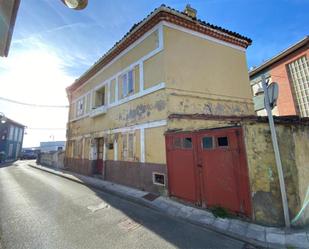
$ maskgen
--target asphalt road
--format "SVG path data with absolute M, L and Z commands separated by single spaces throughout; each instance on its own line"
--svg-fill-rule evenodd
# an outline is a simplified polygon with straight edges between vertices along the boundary
M 202 228 L 159 213 L 148 208 L 100 191 L 92 189 L 83 185 L 27 166 L 25 162 L 18 162 L 13 165 L 0 168 L 0 249 L 24 249 L 28 248 L 35 249 L 55 248 L 59 249 L 100 248 L 195 248 L 223 249 L 228 248 L 248 248 L 244 243 Z

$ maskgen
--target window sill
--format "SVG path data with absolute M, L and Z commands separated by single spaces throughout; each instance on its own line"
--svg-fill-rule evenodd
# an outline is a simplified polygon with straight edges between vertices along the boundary
M 93 118 L 94 117 L 101 115 L 106 114 L 107 110 L 107 106 L 105 105 L 101 106 L 99 106 L 91 110 L 91 113 L 90 111 L 89 116 Z

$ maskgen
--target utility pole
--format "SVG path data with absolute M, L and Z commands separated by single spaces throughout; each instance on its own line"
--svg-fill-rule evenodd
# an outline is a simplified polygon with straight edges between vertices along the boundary
M 267 83 L 266 81 L 264 73 L 261 77 L 262 77 L 262 85 L 264 92 L 264 99 L 265 107 L 267 112 L 268 118 L 271 134 L 272 142 L 275 155 L 276 164 L 279 178 L 280 189 L 281 193 L 283 210 L 284 214 L 285 224 L 288 229 L 290 226 L 290 221 L 289 214 L 287 197 L 286 192 L 284 178 L 281 160 L 279 148 L 277 138 L 274 122 L 272 112 L 270 105 L 268 90 L 267 85 L 268 81 Z

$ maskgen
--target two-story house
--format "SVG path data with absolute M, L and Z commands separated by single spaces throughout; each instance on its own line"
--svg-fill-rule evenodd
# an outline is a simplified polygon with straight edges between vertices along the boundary
M 246 49 L 251 43 L 251 39 L 197 19 L 195 10 L 188 6 L 182 13 L 162 5 L 137 24 L 84 74 L 66 89 L 70 104 L 65 164 L 68 169 L 88 175 L 99 174 L 107 180 L 153 192 L 167 193 L 167 180 L 172 181 L 170 172 L 167 167 L 166 132 L 184 129 L 207 128 L 216 128 L 224 125 L 214 121 L 207 122 L 207 126 L 200 127 L 196 120 L 171 117 L 176 114 L 210 114 L 215 116 L 226 115 L 235 116 L 254 115 L 246 61 Z M 206 139 L 203 145 L 210 146 L 227 147 L 227 136 L 217 136 L 218 141 Z M 185 152 L 192 148 L 194 141 L 189 137 L 176 139 L 179 146 Z M 182 177 L 192 177 L 184 172 L 180 166 L 179 171 L 184 173 Z M 179 186 L 179 192 L 186 190 Z

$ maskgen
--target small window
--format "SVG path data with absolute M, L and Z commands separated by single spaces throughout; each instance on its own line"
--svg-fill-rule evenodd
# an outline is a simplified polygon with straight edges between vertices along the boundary
M 95 107 L 104 106 L 105 104 L 105 86 L 101 87 L 103 88 L 98 89 L 95 93 Z
M 192 138 L 184 138 L 183 141 L 183 148 L 189 149 L 192 148 Z
M 224 136 L 226 137 L 219 137 L 217 138 L 218 146 L 219 147 L 227 147 L 228 145 L 228 137 Z
M 84 100 L 83 98 L 77 101 L 77 108 L 76 112 L 77 111 L 76 113 L 77 117 L 78 117 L 84 114 Z
M 114 146 L 114 144 L 112 143 L 108 143 L 108 148 L 109 150 L 113 150 Z
M 153 183 L 157 185 L 165 186 L 165 175 L 161 173 L 159 173 L 153 172 Z
M 130 160 L 133 160 L 134 158 L 134 133 L 129 133 L 128 138 L 128 156 Z
M 181 148 L 181 138 L 177 137 L 174 137 L 173 140 L 173 147 L 176 148 Z
M 127 133 L 122 135 L 122 159 L 125 160 L 134 160 L 134 133 Z
M 202 141 L 202 145 L 203 149 L 212 149 L 213 147 L 213 137 L 203 137 Z
M 122 84 L 122 96 L 125 97 L 129 95 L 134 92 L 134 77 L 133 70 L 131 70 L 121 76 Z

